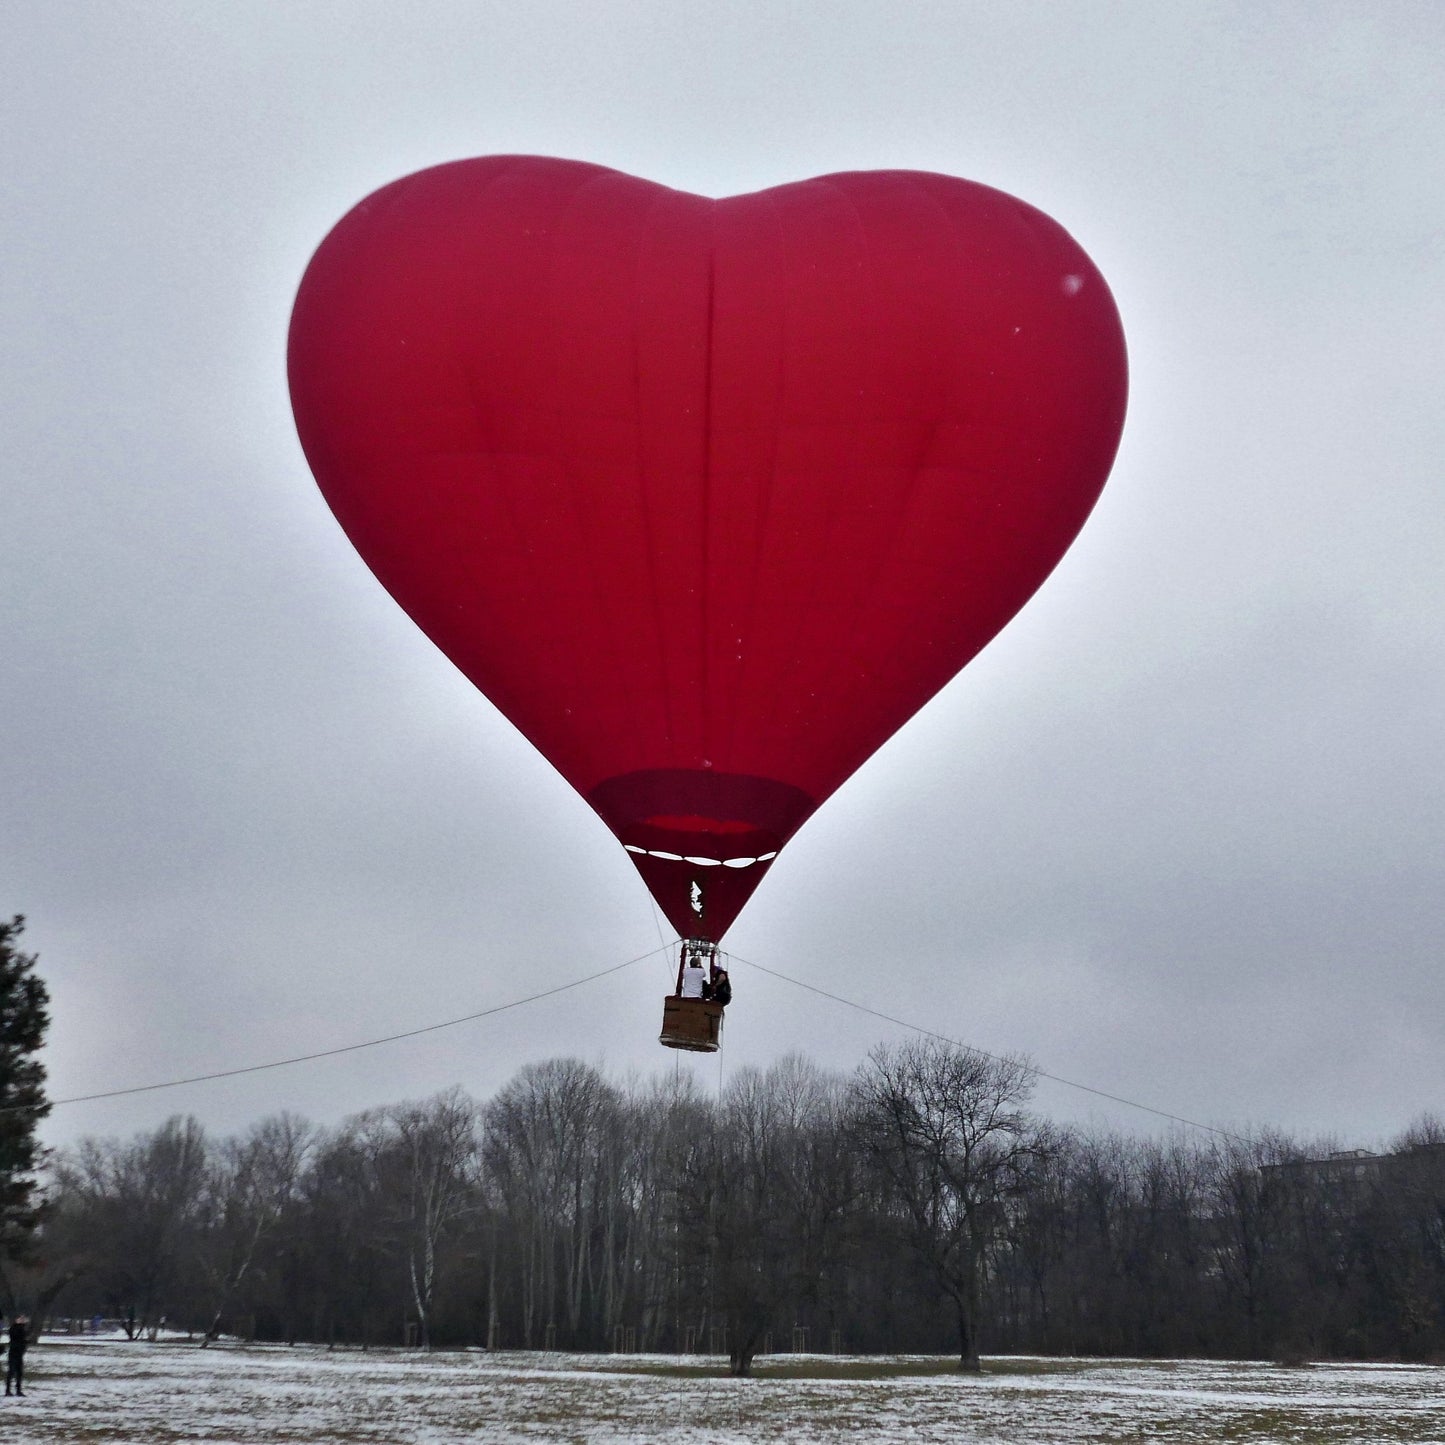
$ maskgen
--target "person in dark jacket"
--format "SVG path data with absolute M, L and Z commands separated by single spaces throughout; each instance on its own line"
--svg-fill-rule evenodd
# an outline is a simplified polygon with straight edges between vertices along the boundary
M 28 1344 L 28 1317 L 18 1314 L 11 1322 L 9 1332 L 5 1395 L 13 1394 L 24 1396 L 23 1377 L 24 1357 Z
M 709 997 L 725 1008 L 732 1001 L 732 991 L 727 969 L 717 964 L 714 968 L 709 990 Z

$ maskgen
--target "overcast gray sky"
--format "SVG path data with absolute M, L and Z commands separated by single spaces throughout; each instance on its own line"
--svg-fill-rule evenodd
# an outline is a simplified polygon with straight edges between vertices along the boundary
M 351 550 L 310 479 L 289 418 L 283 356 L 290 304 L 309 254 L 342 213 L 371 189 L 423 165 L 518 151 L 587 159 L 702 194 L 727 195 L 846 168 L 929 168 L 1005 188 L 1056 216 L 1089 251 L 1113 287 L 1130 341 L 1132 406 L 1115 475 L 1076 546 L 1023 615 L 802 829 L 727 938 L 733 955 L 994 1051 L 1023 1051 L 1049 1073 L 1211 1124 L 1277 1126 L 1369 1146 L 1445 1103 L 1445 788 L 1445 491 L 1445 7 L 1434 3 L 661 3 L 8 3 L 0 9 L 0 432 L 0 913 L 23 912 L 53 998 L 51 1093 L 59 1099 L 322 1050 L 482 1010 L 656 949 L 666 929 L 621 848 L 579 798 L 404 617 Z M 669 969 L 657 958 L 547 1001 L 399 1044 L 231 1080 L 56 1109 L 45 1137 L 131 1132 L 186 1110 L 223 1133 L 283 1107 L 322 1121 L 456 1083 L 485 1096 L 527 1061 L 573 1053 L 618 1073 L 675 1067 L 654 1040 Z M 796 1048 L 841 1069 L 902 1030 L 738 963 L 723 1059 L 682 1060 L 705 1081 Z M 1160 1121 L 1046 1081 L 1036 1100 L 1048 1113 L 1151 1131 Z

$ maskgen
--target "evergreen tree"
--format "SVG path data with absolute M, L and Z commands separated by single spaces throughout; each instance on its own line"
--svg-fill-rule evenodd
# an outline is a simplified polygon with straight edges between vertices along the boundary
M 39 1058 L 49 1021 L 47 986 L 33 972 L 37 957 L 21 952 L 16 945 L 24 927 L 24 918 L 18 914 L 8 922 L 0 921 L 0 1261 L 23 1259 L 39 1219 L 40 1201 L 35 1171 L 43 1154 L 36 1136 L 37 1125 L 51 1108 L 45 1096 L 45 1069 Z

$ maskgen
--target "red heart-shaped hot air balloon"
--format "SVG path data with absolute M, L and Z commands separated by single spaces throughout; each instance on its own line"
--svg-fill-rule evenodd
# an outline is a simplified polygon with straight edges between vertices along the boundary
M 849 172 L 716 201 L 591 165 L 537 157 L 494 157 L 438 166 L 387 185 L 349 212 L 322 244 L 301 283 L 290 330 L 289 373 L 300 440 L 325 497 L 361 555 L 411 617 L 583 795 L 625 845 L 668 919 L 683 937 L 719 940 L 791 834 L 865 759 L 987 643 L 1045 579 L 1078 531 L 1105 481 L 1122 428 L 1127 374 L 1120 320 L 1103 280 L 1075 242 L 1044 214 L 995 189 L 931 173 Z

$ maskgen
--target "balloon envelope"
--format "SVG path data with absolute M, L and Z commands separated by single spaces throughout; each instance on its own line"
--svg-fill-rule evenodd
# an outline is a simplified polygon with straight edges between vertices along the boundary
M 997 190 L 937 174 L 850 172 L 713 201 L 588 164 L 538 157 L 490 157 L 438 166 L 383 187 L 343 218 L 310 261 L 292 315 L 288 367 L 299 438 L 326 499 L 363 558 L 412 618 L 588 801 L 626 847 L 671 924 L 684 936 L 718 940 L 788 839 L 829 794 L 996 634 L 1055 566 L 1093 506 L 1116 452 L 1126 398 L 1122 328 L 1105 283 L 1076 243 L 1044 214 Z

